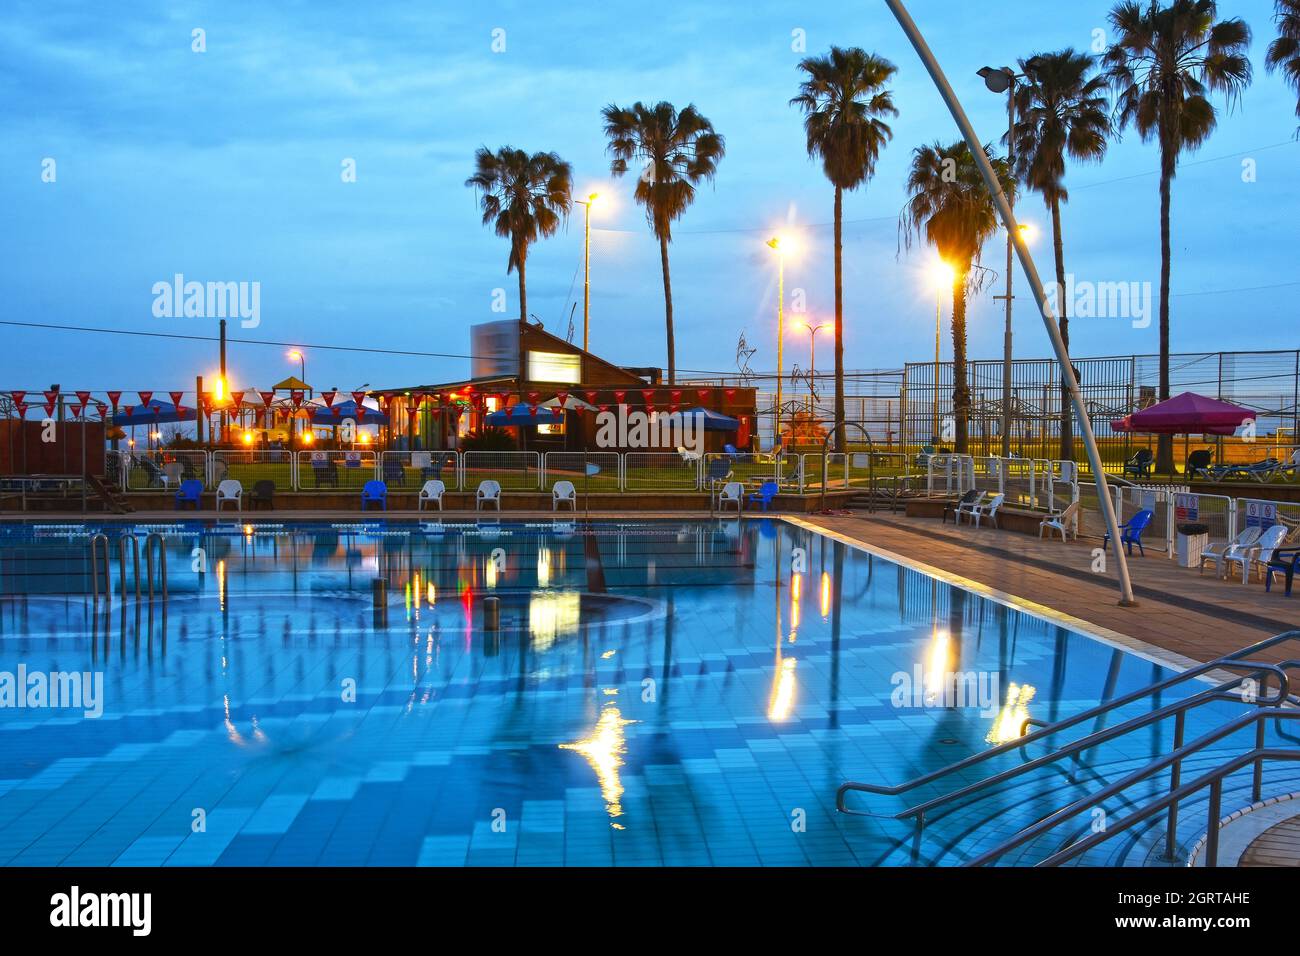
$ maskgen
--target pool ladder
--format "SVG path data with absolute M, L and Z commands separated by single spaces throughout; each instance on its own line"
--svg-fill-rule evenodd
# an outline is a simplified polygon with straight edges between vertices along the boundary
M 1254 655 L 1278 645 L 1300 640 L 1300 630 L 1293 629 L 1051 724 L 1026 718 L 1019 737 L 897 786 L 851 781 L 839 786 L 835 801 L 839 812 L 883 818 L 915 820 L 917 840 L 929 820 L 945 815 L 934 811 L 967 796 L 977 801 L 987 789 L 1068 757 L 1078 765 L 1080 753 L 1173 716 L 1175 728 L 1172 750 L 1117 781 L 1047 814 L 964 865 L 986 866 L 1085 811 L 1164 771 L 1169 771 L 1168 791 L 1099 832 L 1056 849 L 1037 865 L 1058 866 L 1142 822 L 1165 813 L 1164 861 L 1176 862 L 1176 834 L 1180 804 L 1205 789 L 1209 792 L 1204 860 L 1207 866 L 1216 865 L 1224 777 L 1246 767 L 1252 767 L 1251 797 L 1256 803 L 1261 800 L 1264 762 L 1300 760 L 1300 750 L 1265 746 L 1265 721 L 1274 720 L 1282 737 L 1299 741 L 1279 729 L 1282 723 L 1300 719 L 1299 700 L 1290 693 L 1290 670 L 1300 667 L 1300 659 L 1271 663 L 1251 659 Z M 873 813 L 848 807 L 845 796 L 851 792 L 895 796 L 1039 740 L 1194 678 L 1232 670 L 1243 672 L 1198 693 L 1050 750 L 1043 755 L 894 813 Z M 1254 746 L 1188 782 L 1182 782 L 1182 762 L 1238 731 L 1255 730 Z M 1204 704 L 1222 700 L 1256 704 L 1252 710 L 1188 743 L 1184 740 L 1186 713 Z M 1277 677 L 1277 692 L 1271 697 L 1263 693 L 1269 676 Z
M 149 603 L 153 603 L 158 595 L 165 603 L 169 598 L 167 560 L 163 536 L 156 531 L 145 536 L 144 559 Z M 92 593 L 97 607 L 102 596 L 106 602 L 111 603 L 112 591 L 110 547 L 108 537 L 101 532 L 92 537 L 90 547 Z M 118 558 L 121 598 L 124 603 L 128 597 L 127 578 L 128 549 L 131 553 L 136 601 L 142 598 L 141 567 L 141 551 L 139 539 L 134 535 L 124 535 L 119 538 Z M 155 554 L 157 573 L 155 577 Z

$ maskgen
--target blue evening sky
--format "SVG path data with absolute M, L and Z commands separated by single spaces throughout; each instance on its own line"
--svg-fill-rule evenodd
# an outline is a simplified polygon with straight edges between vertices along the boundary
M 0 204 L 6 212 L 0 270 L 6 320 L 214 335 L 215 320 L 154 317 L 152 285 L 182 272 L 188 280 L 261 282 L 261 327 L 231 336 L 465 354 L 470 324 L 493 319 L 493 289 L 504 288 L 515 314 L 515 278 L 506 274 L 507 244 L 480 225 L 474 194 L 464 186 L 477 146 L 555 150 L 572 163 L 580 195 L 594 188 L 612 200 L 593 216 L 593 350 L 621 364 L 664 364 L 663 307 L 658 251 L 626 180 L 610 183 L 599 110 L 609 102 L 694 102 L 726 138 L 728 154 L 677 227 L 671 250 L 680 370 L 735 371 L 735 343 L 742 330 L 755 347 L 754 369 L 775 367 L 775 268 L 763 240 L 780 228 L 799 231 L 803 250 L 787 264 L 786 290 L 803 289 L 814 322 L 832 316 L 831 188 L 805 151 L 800 115 L 787 104 L 799 82 L 791 31 L 804 30 L 809 54 L 839 43 L 872 49 L 897 64 L 895 135 L 870 185 L 845 197 L 846 366 L 883 369 L 932 356 L 934 299 L 925 277 L 932 252 L 898 250 L 897 220 L 911 148 L 957 135 L 940 99 L 883 2 L 642 5 L 620 0 L 586 6 L 526 3 L 31 2 L 7 0 L 0 28 Z M 1184 163 L 1174 189 L 1173 350 L 1295 348 L 1298 170 L 1294 94 L 1261 66 L 1273 29 L 1271 0 L 1222 0 L 1221 14 L 1243 16 L 1254 30 L 1255 83 L 1208 144 Z M 1005 126 L 1004 100 L 985 91 L 975 69 L 1067 45 L 1088 49 L 1109 8 L 1104 0 L 1011 0 L 995 5 L 942 0 L 913 0 L 911 7 L 983 137 L 995 141 Z M 1081 280 L 1157 283 L 1158 275 L 1157 152 L 1129 131 L 1102 165 L 1070 168 L 1071 202 L 1065 213 L 1066 266 Z M 0 327 L 0 388 L 183 388 L 216 369 L 215 344 Z M 529 262 L 530 310 L 563 336 L 572 305 L 581 336 L 581 206 L 565 230 L 535 247 Z M 466 360 L 381 356 L 307 349 L 307 377 L 316 387 L 432 383 L 466 373 Z M 1158 332 L 1119 318 L 1073 322 L 1074 355 L 1153 353 Z M 231 346 L 232 385 L 265 387 L 297 368 L 279 347 Z M 1001 314 L 991 289 L 971 301 L 970 350 L 976 358 L 1001 354 Z M 1046 356 L 1047 338 L 1020 281 L 1017 353 Z M 788 331 L 786 364 L 807 365 L 807 334 Z M 1042 203 L 1031 195 L 1019 210 L 1046 227 Z M 818 335 L 818 366 L 830 369 L 830 334 Z M 985 265 L 1001 269 L 1000 239 L 985 249 Z M 1050 273 L 1050 246 L 1042 232 L 1034 250 Z M 206 53 L 191 52 L 192 29 L 206 30 Z M 1255 159 L 1256 182 L 1243 182 L 1242 158 Z M 341 163 L 356 162 L 357 182 L 341 182 Z M 46 157 L 57 162 L 55 183 L 40 180 Z M 492 52 L 495 28 L 505 30 L 505 52 Z

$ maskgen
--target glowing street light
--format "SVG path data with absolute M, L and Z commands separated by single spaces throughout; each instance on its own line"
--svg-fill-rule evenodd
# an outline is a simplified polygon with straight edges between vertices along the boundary
M 941 325 L 941 311 L 945 290 L 950 293 L 956 280 L 956 273 L 952 266 L 942 260 L 937 260 L 930 269 L 930 277 L 936 292 L 935 355 L 934 363 L 932 440 L 932 445 L 937 446 L 940 434 L 939 427 L 939 388 Z
M 305 356 L 301 351 L 296 349 L 288 352 L 287 357 L 291 360 L 297 360 L 300 364 L 300 380 L 306 383 L 305 374 Z
M 591 192 L 585 200 L 577 200 L 578 203 L 584 206 L 584 314 L 583 337 L 583 350 L 587 351 L 589 347 L 589 317 L 590 295 L 590 214 L 592 205 L 598 201 L 599 193 Z
M 815 337 L 817 332 L 823 329 L 832 327 L 833 323 L 821 323 L 814 325 L 808 323 L 804 323 L 804 327 L 810 332 L 810 374 L 815 380 Z
M 783 373 L 783 337 L 784 263 L 787 254 L 796 250 L 796 245 L 790 237 L 778 235 L 767 240 L 766 245 L 776 253 L 778 262 L 777 355 L 777 369 L 776 396 L 774 414 L 774 447 L 781 443 L 780 418 L 783 393 L 782 385 Z

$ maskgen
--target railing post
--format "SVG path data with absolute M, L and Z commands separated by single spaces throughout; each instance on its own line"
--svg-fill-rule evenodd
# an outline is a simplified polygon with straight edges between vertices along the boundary
M 1174 800 L 1169 807 L 1166 826 L 1166 839 L 1165 860 L 1171 862 L 1175 861 L 1176 834 L 1179 808 L 1178 802 Z M 1176 716 L 1172 750 L 1177 751 L 1183 746 L 1185 729 L 1185 711 L 1179 711 Z M 1171 767 L 1170 780 L 1170 794 L 1174 793 L 1180 785 L 1181 771 L 1181 760 L 1174 762 Z
M 1252 799 L 1254 803 L 1260 802 L 1262 798 L 1263 766 L 1263 757 L 1257 757 L 1254 763 L 1253 772 Z M 1265 744 L 1265 723 L 1261 713 L 1256 722 L 1255 747 L 1257 751 L 1263 751 Z M 1264 704 L 1259 704 L 1259 708 L 1263 708 Z M 1262 683 L 1267 683 L 1266 676 Z
M 1207 813 L 1208 817 L 1205 856 L 1205 867 L 1216 867 L 1218 859 L 1219 835 L 1219 825 L 1221 810 L 1222 778 L 1217 778 L 1210 784 L 1210 795 Z
M 1238 510 L 1237 503 L 1237 499 L 1229 497 L 1228 516 L 1228 541 L 1235 540 L 1237 533 Z

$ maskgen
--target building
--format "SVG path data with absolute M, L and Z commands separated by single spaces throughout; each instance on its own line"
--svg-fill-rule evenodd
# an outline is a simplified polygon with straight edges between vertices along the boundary
M 746 448 L 754 432 L 756 391 L 746 387 L 701 387 L 664 384 L 659 367 L 620 367 L 544 330 L 540 325 L 505 320 L 471 326 L 471 367 L 469 377 L 461 380 L 372 390 L 371 394 L 387 404 L 394 448 L 433 450 L 476 446 L 502 448 L 502 432 L 517 449 L 539 451 L 644 450 L 644 446 L 633 447 L 597 441 L 600 412 L 646 412 L 658 416 L 702 407 L 737 420 L 735 431 L 705 431 L 702 450 L 721 450 L 724 443 Z M 491 414 L 516 408 L 519 423 L 496 428 L 486 422 Z

